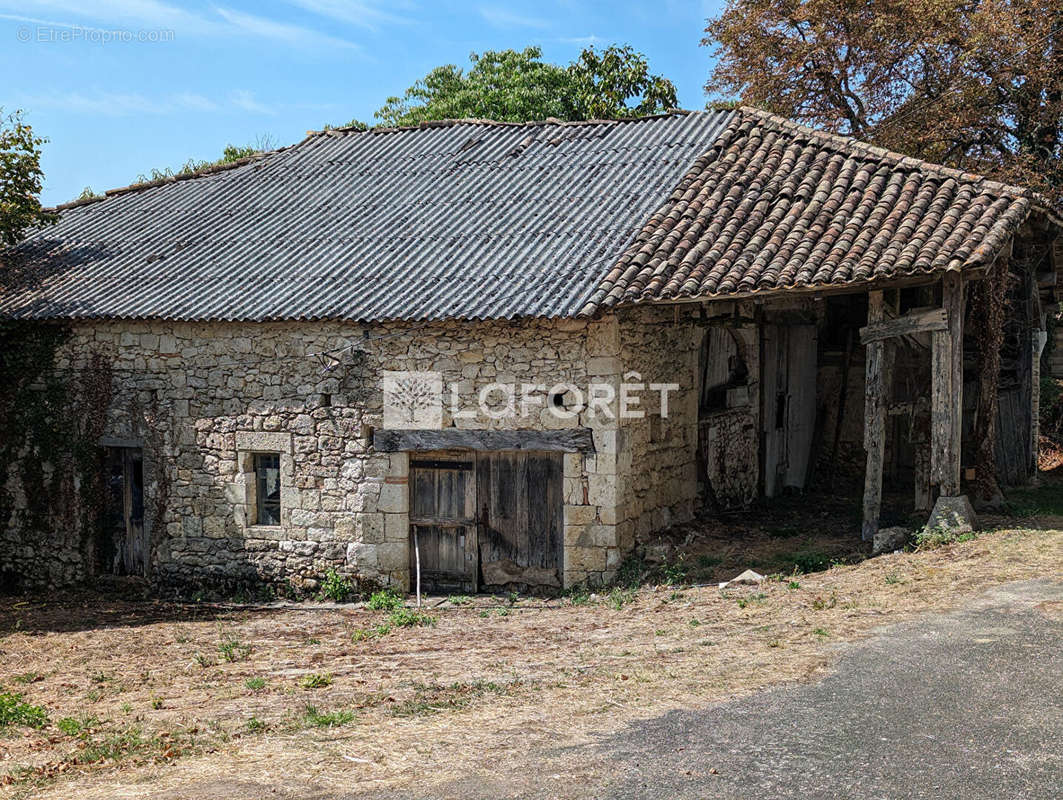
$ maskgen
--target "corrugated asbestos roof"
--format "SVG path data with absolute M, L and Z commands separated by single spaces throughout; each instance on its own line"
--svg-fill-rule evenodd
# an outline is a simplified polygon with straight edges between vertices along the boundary
M 1 314 L 19 317 L 92 317 L 243 320 L 340 318 L 355 320 L 574 316 L 644 222 L 730 121 L 731 112 L 668 115 L 620 122 L 508 124 L 461 122 L 410 129 L 316 133 L 297 145 L 231 169 L 112 196 L 62 211 L 60 222 L 34 235 L 21 247 L 31 257 L 21 271 L 23 288 L 0 300 Z
M 841 284 L 865 284 L 943 270 L 973 268 L 990 262 L 1029 214 L 1035 198 L 1033 193 L 813 129 L 755 109 L 742 108 L 717 142 L 693 164 L 666 202 L 656 209 L 635 239 L 581 309 L 585 314 L 626 302 L 720 297 Z
M 761 111 L 743 110 L 678 114 L 615 122 L 506 124 L 475 121 L 432 123 L 420 128 L 316 133 L 295 146 L 189 179 L 112 192 L 106 199 L 65 208 L 59 222 L 24 241 L 19 268 L 6 270 L 0 316 L 28 318 L 155 318 L 199 320 L 496 318 L 587 315 L 623 303 L 726 296 L 837 284 L 859 284 L 945 269 L 975 267 L 992 259 L 1030 212 L 1034 198 L 1028 192 L 797 125 Z

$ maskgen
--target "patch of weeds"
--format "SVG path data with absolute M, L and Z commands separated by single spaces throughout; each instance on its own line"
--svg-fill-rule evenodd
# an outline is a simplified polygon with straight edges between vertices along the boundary
M 264 678 L 257 676 L 246 678 L 244 684 L 247 689 L 254 691 L 259 691 L 265 688 L 266 684 L 266 680 Z
M 895 572 L 890 572 L 885 577 L 885 583 L 888 585 L 895 585 L 904 583 L 903 579 Z
M 675 560 L 662 566 L 661 572 L 663 583 L 670 586 L 681 586 L 686 583 L 688 571 L 688 566 L 685 559 L 685 554 L 681 553 Z
M 157 710 L 164 708 L 164 701 L 161 697 L 152 695 L 150 703 L 152 709 Z
M 337 573 L 335 569 L 329 568 L 326 572 L 325 576 L 320 585 L 320 592 L 319 597 L 331 599 L 335 602 L 340 603 L 346 602 L 355 589 L 351 581 Z
M 384 589 L 372 593 L 367 603 L 368 608 L 375 610 L 395 610 L 403 605 L 405 599 L 392 589 Z
M 952 544 L 970 541 L 976 538 L 977 534 L 971 531 L 958 532 L 951 529 L 940 527 L 925 527 L 915 533 L 915 543 L 916 549 L 932 549 Z
M 481 618 L 485 618 L 489 617 L 489 612 L 486 610 L 481 610 L 478 615 Z
M 329 673 L 312 673 L 304 676 L 300 681 L 300 686 L 307 690 L 329 687 L 333 682 L 333 676 Z
M 565 592 L 564 596 L 568 603 L 573 606 L 584 606 L 591 603 L 591 594 L 585 585 L 577 585 Z
M 837 597 L 836 593 L 832 591 L 828 599 L 818 594 L 812 601 L 812 608 L 815 610 L 823 610 L 836 607 L 837 603 Z
M 263 721 L 254 716 L 252 716 L 247 720 L 246 727 L 249 732 L 254 733 L 264 732 L 267 728 L 267 724 Z
M 102 671 L 96 671 L 91 676 L 91 682 L 98 684 L 104 684 L 113 681 L 113 677 Z
M 121 704 L 120 709 L 124 714 L 129 714 L 133 712 L 133 708 L 131 703 L 126 702 Z
M 1050 516 L 1063 516 L 1063 484 L 1047 483 L 1039 487 L 1009 490 L 1005 509 L 1011 515 L 1017 517 Z
M 507 601 L 511 607 L 519 601 L 519 593 L 514 591 L 508 593 L 507 597 Z
M 321 644 L 321 640 L 315 637 L 308 637 L 305 641 L 305 645 L 310 646 L 316 646 Z
M 356 630 L 352 635 L 352 641 L 357 642 L 366 641 L 383 637 L 388 635 L 392 630 L 391 625 L 385 623 L 381 623 L 373 627 Z M 486 616 L 486 612 L 482 612 L 481 616 Z
M 739 608 L 744 609 L 753 604 L 758 604 L 763 602 L 767 597 L 767 595 L 763 593 L 755 593 L 744 597 L 736 598 L 736 602 Z
M 217 650 L 226 662 L 236 662 L 246 660 L 249 656 L 252 650 L 252 646 L 244 643 L 233 637 L 227 637 L 219 643 Z
M 64 734 L 68 736 L 81 738 L 88 735 L 92 729 L 100 724 L 96 717 L 83 717 L 79 719 L 68 717 L 57 720 L 56 727 Z
M 689 620 L 688 625 L 691 627 L 699 627 L 702 623 L 697 618 L 693 618 Z
M 93 703 L 97 703 L 104 697 L 104 693 L 98 689 L 93 689 L 86 693 L 86 698 L 89 702 Z
M 14 675 L 11 680 L 16 683 L 26 685 L 44 680 L 44 677 L 41 673 L 33 671 Z
M 396 717 L 419 716 L 463 709 L 469 705 L 473 700 L 488 694 L 504 695 L 520 684 L 503 684 L 481 680 L 467 683 L 458 682 L 448 685 L 417 685 L 414 696 L 391 709 L 391 715 Z
M 651 571 L 647 566 L 644 560 L 636 555 L 630 555 L 620 563 L 613 583 L 617 586 L 632 589 L 638 588 L 644 581 L 646 577 Z
M 42 707 L 29 704 L 23 701 L 22 694 L 0 693 L 0 728 L 17 725 L 39 729 L 48 723 L 47 711 Z
M 431 627 L 436 625 L 436 618 L 425 613 L 416 610 L 400 607 L 393 610 L 388 618 L 388 623 L 394 627 Z
M 636 595 L 634 589 L 617 587 L 612 589 L 607 598 L 607 605 L 611 608 L 618 611 L 622 609 L 624 605 L 634 602 Z
M 153 742 L 145 740 L 139 727 L 134 727 L 97 739 L 89 739 L 84 748 L 76 756 L 76 763 L 95 763 L 105 761 L 118 761 L 131 756 L 143 753 Z
M 465 595 L 450 595 L 448 598 L 448 602 L 452 605 L 457 606 L 461 606 L 466 605 L 470 602 L 470 598 Z
M 780 647 L 780 641 L 777 639 L 772 639 L 768 641 L 767 646 L 770 648 L 776 648 Z
M 355 719 L 355 713 L 348 710 L 340 710 L 325 712 L 310 704 L 306 704 L 302 721 L 307 727 L 322 728 L 338 727 L 349 723 Z
M 496 613 L 500 617 L 505 617 L 510 615 L 510 609 L 506 608 L 499 608 Z
M 795 590 L 800 589 L 801 585 L 798 581 L 794 580 L 790 580 L 787 585 L 787 589 L 791 590 Z
M 813 630 L 813 634 L 822 637 L 829 637 L 830 633 L 826 629 L 818 627 Z
M 192 657 L 194 662 L 195 663 L 202 668 L 209 668 L 217 665 L 217 660 L 201 652 L 195 652 Z
M 655 636 L 663 636 L 667 635 L 667 634 L 666 630 L 662 629 L 659 629 L 655 630 Z
M 809 573 L 827 570 L 831 565 L 831 560 L 829 556 L 821 551 L 813 549 L 806 548 L 789 553 L 782 554 L 777 558 L 780 563 L 792 568 L 793 571 L 800 573 Z

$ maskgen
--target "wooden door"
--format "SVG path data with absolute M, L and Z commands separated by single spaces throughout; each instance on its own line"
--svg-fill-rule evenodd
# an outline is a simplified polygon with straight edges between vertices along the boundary
M 803 489 L 807 478 L 816 414 L 817 335 L 816 325 L 804 324 L 780 325 L 768 324 L 762 328 L 762 391 L 763 477 L 765 497 L 774 497 L 786 488 Z
M 476 507 L 475 500 L 476 483 L 473 459 L 412 459 L 410 470 L 410 542 L 411 580 L 416 580 L 419 559 L 422 590 L 432 592 L 477 591 Z
M 533 587 L 560 588 L 563 551 L 562 457 L 560 453 L 515 451 L 479 454 L 477 461 L 477 504 L 479 511 L 479 542 L 480 572 L 484 586 L 499 587 L 510 585 Z
M 143 476 L 142 449 L 131 447 L 105 447 L 103 453 L 103 465 L 106 483 L 106 491 L 100 532 L 97 544 L 99 572 L 106 574 L 147 576 L 150 555 L 144 521 Z

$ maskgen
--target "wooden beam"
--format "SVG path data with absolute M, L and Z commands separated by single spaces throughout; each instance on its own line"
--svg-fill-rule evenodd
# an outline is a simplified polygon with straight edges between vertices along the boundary
M 549 431 L 517 430 L 513 431 L 489 430 L 472 430 L 449 428 L 440 430 L 392 430 L 378 429 L 373 431 L 373 445 L 378 452 L 420 452 L 455 449 L 481 451 L 510 451 L 514 450 L 595 453 L 592 432 L 589 428 L 572 428 Z
M 942 330 L 947 330 L 948 324 L 945 309 L 938 309 L 913 311 L 894 319 L 868 325 L 860 329 L 861 343 L 866 345 L 870 343 L 894 337 L 907 336 L 919 333 Z
M 868 344 L 866 350 L 866 377 L 864 443 L 866 454 L 865 484 L 863 500 L 863 513 L 862 536 L 863 540 L 872 540 L 878 531 L 881 506 L 882 484 L 886 431 L 886 408 L 891 398 L 892 378 L 893 344 L 884 340 L 876 340 Z M 881 323 L 885 317 L 885 305 L 882 291 L 869 292 L 868 322 L 869 326 Z
M 964 289 L 962 276 L 956 272 L 947 272 L 942 281 L 942 304 L 948 319 L 948 330 L 934 332 L 932 346 L 932 383 L 931 480 L 939 486 L 941 496 L 952 497 L 960 495 L 961 477 L 963 389 L 963 337 Z

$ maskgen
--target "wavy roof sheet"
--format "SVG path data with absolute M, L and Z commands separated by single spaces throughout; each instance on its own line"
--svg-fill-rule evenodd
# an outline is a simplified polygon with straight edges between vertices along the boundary
M 26 318 L 161 318 L 179 320 L 422 319 L 586 316 L 623 303 L 733 296 L 844 284 L 857 285 L 943 270 L 974 267 L 991 261 L 1030 212 L 1036 198 L 1028 192 L 807 128 L 763 112 L 745 108 L 608 122 L 507 124 L 478 121 L 431 123 L 420 128 L 315 133 L 298 145 L 192 177 L 117 190 L 101 201 L 73 204 L 62 211 L 60 221 L 23 241 L 17 268 L 5 270 L 0 316 Z
M 0 313 L 18 317 L 94 317 L 198 320 L 495 318 L 574 315 L 658 205 L 731 120 L 731 112 L 664 115 L 629 121 L 515 124 L 467 121 L 391 130 L 325 132 L 242 165 L 142 189 L 117 191 L 103 200 L 63 209 L 59 222 L 29 238 L 21 247 L 27 257 L 19 283 L 0 303 Z

